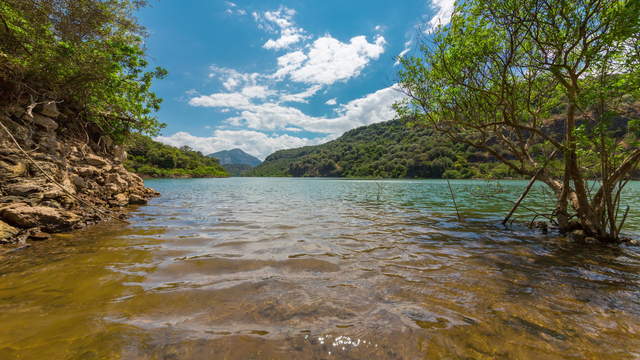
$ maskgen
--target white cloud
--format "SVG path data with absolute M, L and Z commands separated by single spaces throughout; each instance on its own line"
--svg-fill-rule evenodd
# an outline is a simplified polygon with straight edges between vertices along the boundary
M 357 36 L 350 39 L 349 43 L 344 43 L 328 35 L 315 39 L 307 54 L 299 51 L 289 53 L 278 58 L 279 69 L 273 76 L 280 79 L 287 76 L 293 81 L 312 84 L 322 84 L 327 85 L 359 75 L 363 68 L 372 60 L 378 59 L 384 51 L 385 40 L 383 36 L 378 35 L 373 43 L 369 43 L 365 36 Z
M 323 142 L 328 141 L 328 138 L 321 138 L 313 139 L 296 137 L 288 135 L 274 135 L 270 136 L 264 133 L 250 130 L 216 130 L 210 137 L 201 137 L 192 135 L 186 132 L 179 132 L 169 136 L 157 136 L 155 140 L 166 144 L 179 147 L 186 145 L 205 154 L 209 154 L 214 152 L 236 148 L 240 148 L 250 154 L 256 156 L 261 159 L 274 152 L 281 149 L 292 148 L 317 144 Z
M 393 119 L 395 115 L 392 104 L 402 98 L 402 94 L 394 86 L 382 89 L 358 99 L 353 100 L 339 107 L 336 116 L 331 118 L 309 116 L 296 108 L 269 102 L 258 104 L 251 99 L 241 93 L 219 93 L 191 98 L 189 105 L 201 107 L 232 108 L 239 111 L 238 115 L 227 119 L 228 123 L 235 126 L 246 126 L 252 129 L 261 130 L 283 130 L 292 126 L 312 132 L 337 135 L 356 127 L 369 124 Z
M 333 98 L 328 100 L 324 103 L 327 105 L 336 105 L 337 103 L 337 98 Z
M 242 95 L 243 95 L 250 99 L 254 98 L 263 99 L 267 97 L 275 94 L 275 91 L 271 90 L 264 86 L 253 85 L 255 86 L 250 86 L 244 87 L 241 91 Z
M 263 48 L 273 50 L 279 50 L 288 48 L 292 45 L 297 43 L 307 38 L 303 29 L 295 26 L 293 19 L 293 17 L 296 13 L 295 10 L 284 7 L 280 7 L 278 10 L 272 11 L 268 11 L 263 14 L 255 12 L 252 14 L 254 18 L 258 23 L 260 28 L 275 33 L 279 33 L 280 37 L 276 39 L 270 39 L 263 44 Z
M 260 79 L 264 77 L 263 75 L 256 73 L 242 73 L 232 69 L 221 67 L 215 66 L 211 66 L 210 69 L 209 78 L 216 78 L 221 81 L 223 86 L 226 90 L 231 91 L 241 86 L 251 86 L 255 85 Z
M 426 33 L 430 33 L 434 31 L 438 26 L 442 26 L 446 25 L 450 22 L 454 9 L 454 4 L 455 0 L 431 0 L 431 7 L 437 12 L 428 23 L 428 27 L 425 31 Z
M 246 10 L 238 8 L 237 4 L 229 1 L 224 1 L 228 8 L 224 12 L 230 15 L 236 14 L 237 15 L 243 15 L 243 16 L 247 14 Z
M 404 57 L 411 49 L 411 47 L 413 40 L 410 40 L 406 42 L 405 41 L 404 48 L 398 55 L 396 60 L 394 64 L 394 66 L 396 66 L 400 64 L 400 59 Z
M 285 102 L 291 102 L 308 103 L 307 99 L 315 95 L 318 91 L 322 89 L 322 86 L 318 85 L 314 85 L 301 92 L 292 94 L 284 94 L 280 96 L 280 101 Z
M 192 106 L 201 107 L 211 107 L 234 108 L 242 108 L 247 107 L 251 105 L 248 98 L 244 95 L 240 93 L 216 93 L 206 96 L 199 96 L 191 99 L 188 103 Z

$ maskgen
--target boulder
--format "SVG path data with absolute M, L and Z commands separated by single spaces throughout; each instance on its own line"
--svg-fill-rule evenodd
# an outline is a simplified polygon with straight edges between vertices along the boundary
M 34 114 L 33 117 L 33 122 L 37 125 L 47 130 L 48 131 L 52 131 L 57 130 L 58 126 L 57 122 L 50 118 L 39 114 Z
M 50 239 L 50 234 L 43 232 L 36 232 L 30 235 L 29 234 L 29 239 L 35 241 L 42 241 Z
M 124 206 L 128 204 L 129 204 L 129 197 L 124 193 L 119 193 L 114 196 L 114 201 L 113 199 L 112 204 L 119 206 Z
M 0 221 L 0 243 L 5 243 L 12 242 L 12 241 L 16 235 L 17 236 L 19 232 L 19 230 L 9 225 L 2 221 Z
M 10 178 L 14 178 L 19 177 L 25 174 L 28 168 L 27 164 L 25 162 L 15 161 L 11 161 L 8 159 L 0 160 L 0 172 L 3 177 Z
M 123 190 L 127 188 L 129 184 L 124 180 L 116 173 L 111 173 L 106 176 L 106 184 L 115 184 L 118 188 L 123 189 Z
M 21 206 L 3 210 L 1 217 L 13 226 L 24 228 L 40 227 L 50 231 L 59 231 L 69 228 L 81 220 L 79 216 L 64 210 L 41 206 Z
M 96 167 L 92 166 L 88 165 L 90 166 L 86 166 L 78 167 L 77 166 L 76 171 L 80 176 L 85 177 L 92 177 L 98 174 L 100 172 L 99 171 Z
M 136 194 L 132 194 L 129 198 L 129 204 L 136 205 L 143 205 L 147 204 L 147 200 L 144 198 Z
M 82 189 L 86 187 L 86 182 L 83 177 L 79 176 L 80 175 L 72 174 L 70 178 L 74 186 L 80 189 Z
M 88 153 L 85 157 L 84 162 L 87 164 L 98 167 L 103 167 L 109 164 L 108 163 L 104 158 L 103 158 L 93 154 Z
M 9 113 L 17 118 L 21 118 L 24 114 L 25 113 L 25 109 L 21 106 L 17 105 L 12 105 L 7 109 Z
M 573 230 L 570 234 L 571 238 L 575 241 L 582 241 L 585 239 L 586 235 L 584 231 L 580 229 L 576 229 L 578 230 Z
M 33 193 L 38 192 L 42 190 L 42 184 L 34 181 L 24 180 L 21 182 L 7 185 L 5 188 L 5 192 L 9 195 L 18 196 L 27 196 Z
M 40 105 L 39 109 L 38 109 L 41 114 L 49 117 L 54 118 L 58 117 L 60 115 L 60 111 L 58 110 L 56 102 L 52 101 L 50 101 Z

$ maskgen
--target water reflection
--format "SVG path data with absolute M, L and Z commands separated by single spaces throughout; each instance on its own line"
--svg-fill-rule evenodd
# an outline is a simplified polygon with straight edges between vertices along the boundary
M 148 182 L 165 195 L 136 211 L 131 226 L 103 225 L 41 243 L 1 260 L 0 282 L 0 359 L 34 359 L 49 358 L 200 359 L 204 358 L 393 359 L 469 358 L 476 359 L 548 359 L 587 358 L 632 359 L 640 356 L 640 257 L 637 248 L 573 244 L 520 227 L 506 229 L 495 225 L 511 205 L 477 197 L 480 192 L 516 197 L 523 182 L 502 182 L 499 187 L 481 182 L 453 182 L 465 222 L 456 222 L 446 183 L 434 181 L 387 181 L 382 194 L 374 181 L 284 179 L 216 179 Z M 536 211 L 544 211 L 546 195 L 539 189 L 525 206 Z M 633 237 L 640 229 L 640 210 L 635 206 L 630 224 Z M 640 189 L 636 182 L 625 195 L 627 203 L 637 199 Z

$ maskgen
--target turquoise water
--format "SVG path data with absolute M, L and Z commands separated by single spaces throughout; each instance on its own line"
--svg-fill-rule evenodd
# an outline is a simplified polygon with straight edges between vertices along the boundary
M 554 201 L 538 186 L 508 229 L 498 224 L 527 183 L 522 181 L 451 181 L 462 220 L 458 221 L 446 181 L 230 178 L 226 179 L 153 180 L 146 183 L 164 195 L 133 211 L 130 225 L 104 224 L 71 234 L 64 234 L 2 258 L 0 269 L 0 359 L 438 359 L 634 359 L 640 357 L 640 248 L 631 245 L 607 246 L 571 243 L 551 233 L 544 235 L 525 227 L 534 213 L 546 213 Z M 640 232 L 640 183 L 631 183 L 622 201 L 631 206 L 627 234 L 637 239 Z

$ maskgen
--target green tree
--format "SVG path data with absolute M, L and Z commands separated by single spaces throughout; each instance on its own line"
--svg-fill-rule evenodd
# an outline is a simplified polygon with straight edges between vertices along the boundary
M 640 150 L 632 127 L 637 121 L 620 100 L 625 96 L 637 99 L 639 76 L 640 1 L 635 0 L 471 0 L 458 2 L 450 25 L 437 29 L 433 42 L 422 44 L 422 57 L 402 59 L 403 67 L 399 74 L 401 86 L 409 99 L 396 107 L 402 116 L 411 116 L 427 122 L 435 129 L 451 138 L 487 152 L 518 174 L 538 177 L 557 194 L 555 217 L 563 231 L 577 226 L 569 220 L 575 216 L 581 228 L 591 235 L 607 241 L 617 240 L 624 221 L 619 212 L 619 196 L 629 176 L 640 160 Z M 614 135 L 612 121 L 626 116 L 629 142 Z M 562 107 L 562 128 L 555 128 L 549 118 Z M 559 168 L 544 165 L 553 154 L 561 154 Z M 594 173 L 600 186 L 595 190 L 588 186 L 587 176 Z
M 166 70 L 159 68 L 148 71 L 143 44 L 144 31 L 132 14 L 146 2 L 139 0 L 2 0 L 0 4 L 0 80 L 3 95 L 1 101 L 7 104 L 54 100 L 86 121 L 97 125 L 102 134 L 107 134 L 120 143 L 132 129 L 153 134 L 157 132 L 162 126 L 152 114 L 159 109 L 161 100 L 150 90 L 152 79 L 166 77 Z

